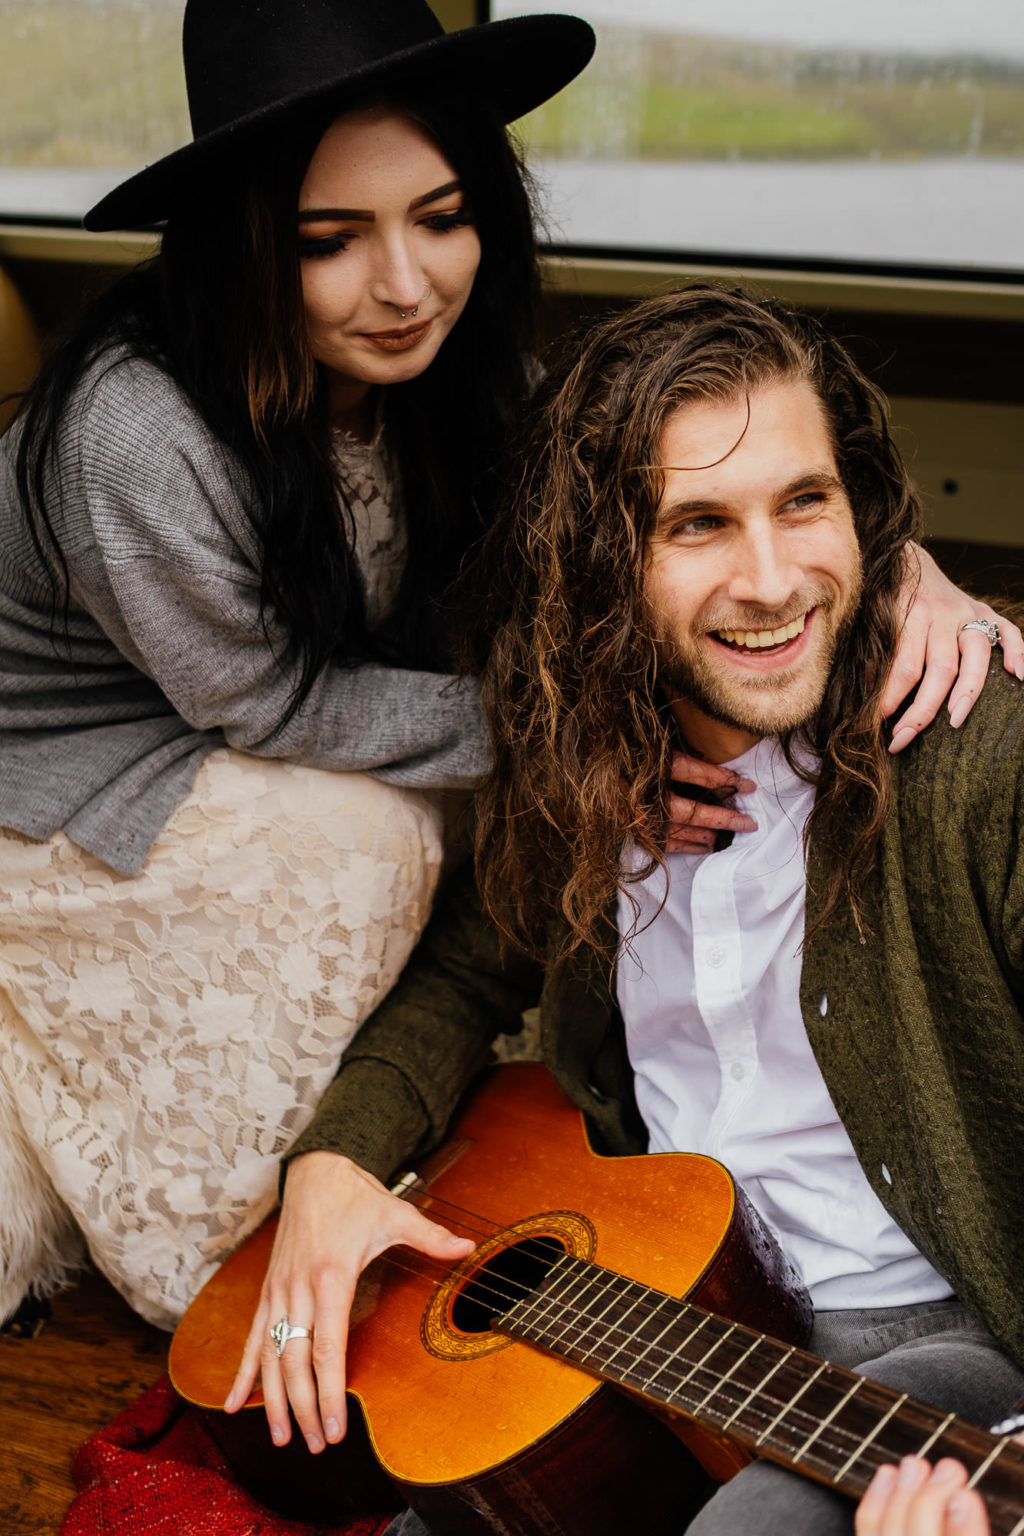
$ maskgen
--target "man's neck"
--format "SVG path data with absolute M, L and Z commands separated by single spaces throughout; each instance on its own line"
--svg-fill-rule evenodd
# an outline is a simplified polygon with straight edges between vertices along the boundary
M 674 698 L 670 704 L 683 738 L 689 748 L 707 762 L 715 764 L 730 762 L 738 758 L 756 744 L 762 738 L 742 728 L 713 719 L 689 701 L 682 698 Z

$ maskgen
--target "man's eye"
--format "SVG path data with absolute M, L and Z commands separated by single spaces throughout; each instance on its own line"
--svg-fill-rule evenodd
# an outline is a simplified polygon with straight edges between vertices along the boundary
M 674 536 L 681 537 L 695 537 L 703 535 L 715 530 L 719 526 L 719 521 L 714 515 L 706 515 L 693 517 L 678 525 Z
M 798 510 L 807 510 L 819 506 L 825 499 L 822 492 L 810 492 L 801 494 L 792 498 L 789 504 Z

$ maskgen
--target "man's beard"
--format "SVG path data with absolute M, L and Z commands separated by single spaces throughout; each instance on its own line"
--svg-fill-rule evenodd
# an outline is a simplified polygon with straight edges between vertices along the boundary
M 821 706 L 839 647 L 850 628 L 859 603 L 860 585 L 859 578 L 841 611 L 837 611 L 837 599 L 833 589 L 809 589 L 800 595 L 796 613 L 814 611 L 811 651 L 798 658 L 792 667 L 775 671 L 751 672 L 745 677 L 716 667 L 703 644 L 689 636 L 681 643 L 677 637 L 662 635 L 659 641 L 658 678 L 668 690 L 691 703 L 711 719 L 762 738 L 782 735 L 810 722 Z M 785 617 L 750 611 L 740 617 L 734 613 L 720 623 L 714 618 L 701 623 L 700 636 L 727 629 L 760 631 L 782 627 Z

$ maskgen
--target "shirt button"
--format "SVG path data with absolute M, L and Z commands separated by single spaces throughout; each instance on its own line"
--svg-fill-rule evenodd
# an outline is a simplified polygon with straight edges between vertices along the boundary
M 819 1006 L 819 1011 L 822 1017 L 826 1016 L 828 1009 L 828 998 L 827 994 L 822 996 Z
M 720 967 L 724 962 L 726 958 L 725 952 L 720 948 L 716 946 L 708 950 L 706 958 L 709 965 L 715 968 Z
M 742 1080 L 745 1075 L 745 1069 L 742 1063 L 736 1061 L 731 1064 L 731 1076 L 737 1082 Z

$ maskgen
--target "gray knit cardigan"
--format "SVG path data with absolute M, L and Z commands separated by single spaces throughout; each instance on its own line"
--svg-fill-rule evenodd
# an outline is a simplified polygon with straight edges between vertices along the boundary
M 71 580 L 66 636 L 19 503 L 14 474 L 17 426 L 0 441 L 0 824 L 42 840 L 62 828 L 74 841 L 125 874 L 137 873 L 168 816 L 189 790 L 203 757 L 221 745 L 328 770 L 366 770 L 394 785 L 427 788 L 471 786 L 488 764 L 476 689 L 442 674 L 369 664 L 329 665 L 299 710 L 284 723 L 297 672 L 281 661 L 285 636 L 261 625 L 259 549 L 245 506 L 242 471 L 168 376 L 150 362 L 110 353 L 86 375 L 65 414 L 50 475 L 50 503 Z

